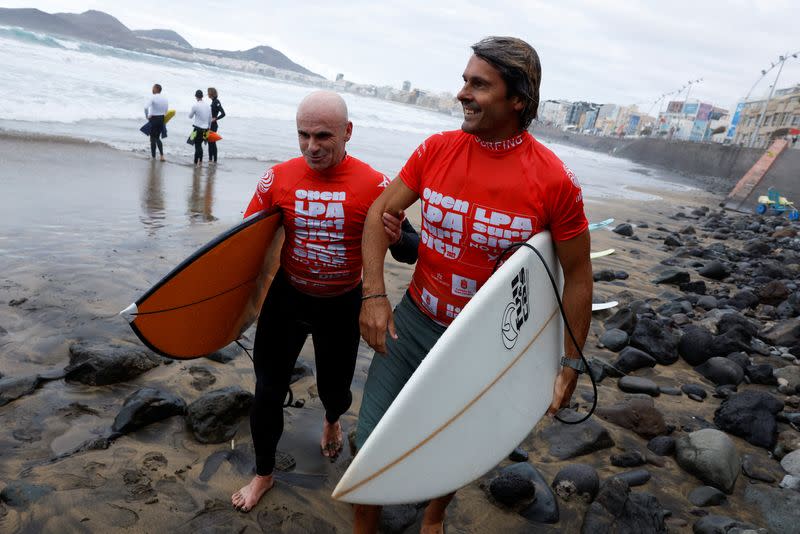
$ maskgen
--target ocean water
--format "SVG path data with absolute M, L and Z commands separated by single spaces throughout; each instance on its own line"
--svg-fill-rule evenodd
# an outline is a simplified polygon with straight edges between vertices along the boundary
M 169 135 L 164 144 L 167 158 L 191 160 L 192 148 L 184 142 L 192 128 L 188 113 L 194 101 L 194 90 L 215 86 L 228 116 L 220 122 L 220 157 L 251 159 L 267 162 L 280 161 L 298 155 L 294 121 L 296 106 L 304 96 L 315 89 L 259 76 L 88 43 L 77 42 L 9 27 L 0 27 L 0 67 L 3 73 L 4 111 L 0 120 L 0 130 L 69 137 L 103 143 L 120 150 L 148 153 L 149 141 L 137 129 L 145 123 L 144 108 L 153 83 L 160 83 L 176 115 L 168 126 Z M 408 157 L 424 138 L 438 131 L 458 129 L 460 118 L 410 106 L 344 93 L 354 125 L 354 135 L 348 146 L 349 151 L 390 176 L 395 175 Z M 547 143 L 578 175 L 587 199 L 618 198 L 648 201 L 659 197 L 642 189 L 683 189 L 687 186 L 664 181 L 663 173 L 641 171 L 631 162 L 592 152 Z M 460 73 L 454 66 L 454 77 Z

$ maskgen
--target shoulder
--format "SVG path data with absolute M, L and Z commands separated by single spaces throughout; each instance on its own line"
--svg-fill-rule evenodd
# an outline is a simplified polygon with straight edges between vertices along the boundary
M 350 171 L 358 177 L 360 183 L 364 184 L 366 186 L 371 186 L 376 185 L 380 188 L 384 188 L 388 185 L 390 181 L 388 177 L 365 162 L 353 156 L 349 156 L 349 161 Z
M 566 180 L 576 181 L 574 174 L 560 158 L 553 151 L 531 136 L 531 143 L 528 152 L 532 164 L 536 165 L 540 176 L 546 177 L 555 182 L 560 182 Z
M 467 143 L 472 136 L 460 130 L 439 132 L 430 136 L 422 142 L 416 150 L 416 155 L 420 158 L 428 158 L 443 150 L 457 146 L 462 146 Z

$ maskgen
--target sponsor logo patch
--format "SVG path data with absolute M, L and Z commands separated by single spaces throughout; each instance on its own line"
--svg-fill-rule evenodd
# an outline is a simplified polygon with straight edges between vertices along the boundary
M 270 168 L 264 173 L 258 183 L 257 188 L 258 192 L 263 194 L 267 192 L 273 183 L 274 181 L 274 172 L 272 168 Z
M 477 290 L 477 280 L 462 277 L 453 273 L 452 278 L 452 283 L 451 288 L 452 294 L 457 296 L 470 298 L 470 297 L 474 296 Z
M 528 269 L 523 267 L 515 277 L 511 280 L 511 290 L 512 288 L 511 300 L 506 307 L 503 313 L 501 323 L 501 335 L 504 346 L 510 350 L 515 346 L 522 326 L 528 319 L 530 314 L 530 309 L 528 300 L 529 282 L 529 276 Z
M 424 287 L 421 294 L 422 303 L 426 308 L 432 315 L 436 316 L 438 307 L 438 298 L 434 296 Z

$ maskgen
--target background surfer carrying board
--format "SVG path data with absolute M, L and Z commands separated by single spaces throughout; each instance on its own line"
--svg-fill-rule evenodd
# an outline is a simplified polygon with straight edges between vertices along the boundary
M 360 448 L 402 387 L 443 332 L 491 274 L 498 254 L 512 243 L 528 240 L 533 234 L 549 229 L 564 273 L 563 305 L 579 345 L 584 345 L 591 317 L 592 276 L 588 222 L 584 214 L 581 188 L 574 174 L 551 152 L 526 132 L 538 109 L 541 69 L 538 55 L 530 45 L 517 38 L 489 37 L 472 46 L 473 53 L 463 73 L 464 84 L 457 96 L 465 111 L 461 131 L 443 132 L 428 138 L 414 153 L 399 174 L 374 203 L 368 212 L 363 241 L 364 267 L 364 298 L 360 319 L 362 336 L 376 352 L 371 364 L 360 410 L 356 441 Z M 383 212 L 396 213 L 403 210 L 421 198 L 422 232 L 418 262 L 408 291 L 393 313 L 384 286 L 383 264 L 387 243 L 381 219 Z M 547 413 L 551 415 L 567 404 L 575 388 L 580 360 L 576 347 L 569 340 L 564 348 L 567 363 L 556 378 L 552 403 Z M 424 513 L 422 532 L 441 532 L 450 494 L 431 501 Z M 376 532 L 381 508 L 370 505 L 355 505 L 354 532 Z
M 255 396 L 249 420 L 256 457 L 256 475 L 249 484 L 232 495 L 232 503 L 238 510 L 249 511 L 273 485 L 276 447 L 283 430 L 283 406 L 296 360 L 308 335 L 313 338 L 318 392 L 326 411 L 321 442 L 322 455 L 335 459 L 344 444 L 339 417 L 350 408 L 352 397 L 350 390 L 360 337 L 358 320 L 361 304 L 361 241 L 364 222 L 370 205 L 390 182 L 386 176 L 346 153 L 345 146 L 352 136 L 353 124 L 349 120 L 345 101 L 335 92 L 318 91 L 310 94 L 299 105 L 296 117 L 299 144 L 302 155 L 268 169 L 261 178 L 244 217 L 266 209 L 279 209 L 282 213 L 285 238 L 281 252 L 281 265 L 269 289 L 261 310 L 254 344 Z M 397 260 L 414 263 L 419 238 L 412 230 L 400 238 L 392 252 Z

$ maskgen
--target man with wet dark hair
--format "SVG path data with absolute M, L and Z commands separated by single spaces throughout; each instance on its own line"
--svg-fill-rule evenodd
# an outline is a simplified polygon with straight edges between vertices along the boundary
M 465 111 L 461 130 L 434 134 L 419 146 L 395 179 L 372 205 L 367 216 L 362 244 L 364 299 L 360 317 L 361 335 L 375 351 L 363 395 L 355 443 L 360 449 L 387 409 L 443 332 L 492 273 L 496 257 L 513 242 L 523 242 L 541 231 L 549 230 L 564 274 L 563 305 L 579 346 L 585 342 L 591 317 L 592 271 L 589 256 L 589 235 L 578 178 L 556 156 L 526 131 L 537 112 L 541 69 L 536 51 L 524 41 L 509 37 L 489 37 L 477 43 L 463 73 L 464 84 L 457 96 Z M 381 219 L 383 213 L 397 213 L 419 200 L 421 204 L 422 222 L 418 260 L 409 290 L 393 312 L 385 295 L 383 264 L 388 243 Z M 564 344 L 565 361 L 556 379 L 549 416 L 568 404 L 576 384 L 578 349 L 570 342 Z M 421 533 L 443 533 L 444 512 L 454 493 L 431 500 L 423 516 Z M 355 505 L 354 532 L 376 532 L 381 508 L 376 506 Z

